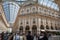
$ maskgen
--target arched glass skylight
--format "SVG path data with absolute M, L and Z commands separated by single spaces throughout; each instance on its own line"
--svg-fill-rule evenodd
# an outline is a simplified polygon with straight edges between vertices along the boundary
M 27 1 L 25 0 L 15 0 L 18 1 Z
M 13 23 L 15 21 L 19 8 L 20 8 L 16 3 L 12 2 L 5 2 L 3 3 L 4 13 L 5 11 L 6 18 L 9 23 Z
M 51 1 L 55 1 L 53 0 L 38 0 L 38 3 L 41 5 L 49 7 L 55 10 L 59 11 L 59 8 L 57 4 Z
M 24 4 L 24 2 L 28 1 L 26 0 L 15 0 L 17 4 L 18 2 L 19 5 Z

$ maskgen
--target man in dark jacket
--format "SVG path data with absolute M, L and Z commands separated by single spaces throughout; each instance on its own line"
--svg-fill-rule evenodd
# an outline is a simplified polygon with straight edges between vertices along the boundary
M 44 37 L 42 39 L 44 40 L 48 40 L 47 34 L 48 33 L 44 32 Z
M 27 40 L 33 40 L 33 36 L 32 36 L 30 31 L 28 31 L 28 35 L 26 37 Z
M 4 35 L 4 32 L 1 33 L 2 40 L 3 40 L 4 36 L 3 38 Z
M 41 37 L 41 34 L 38 38 L 38 40 L 48 40 L 47 33 L 45 32 L 43 32 Z
M 6 32 L 3 37 L 3 40 L 8 40 L 9 36 L 8 32 Z

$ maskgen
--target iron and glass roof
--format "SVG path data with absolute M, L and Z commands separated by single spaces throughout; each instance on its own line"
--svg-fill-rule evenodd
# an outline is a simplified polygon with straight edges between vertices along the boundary
M 6 17 L 7 21 L 10 23 L 14 23 L 15 20 L 20 7 L 19 5 L 27 3 L 28 2 L 35 1 L 37 0 L 30 0 L 32 1 L 28 0 L 13 0 L 13 2 L 9 0 L 10 1 L 4 0 L 3 0 L 4 2 L 3 3 L 3 7 Z M 59 11 L 59 8 L 57 4 L 53 2 L 55 0 L 38 0 L 38 4 L 45 6 L 49 8 L 49 7 L 57 11 Z
M 6 18 L 9 23 L 13 23 L 15 21 L 19 8 L 20 8 L 19 5 L 13 2 L 4 2 L 3 5 L 4 12 L 6 16 Z
M 57 4 L 50 0 L 38 0 L 38 4 L 48 7 L 49 7 L 57 11 L 59 11 L 59 7 L 58 4 Z

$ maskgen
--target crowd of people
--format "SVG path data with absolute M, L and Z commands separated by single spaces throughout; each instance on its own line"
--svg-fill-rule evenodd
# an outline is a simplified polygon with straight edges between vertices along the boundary
M 0 40 L 48 40 L 48 37 L 46 32 L 40 33 L 41 34 L 36 34 L 32 35 L 31 32 L 32 31 L 28 31 L 27 35 L 26 35 L 23 33 L 18 33 L 20 32 L 14 33 L 7 33 L 9 32 L 3 33 L 5 32 L 0 33 Z

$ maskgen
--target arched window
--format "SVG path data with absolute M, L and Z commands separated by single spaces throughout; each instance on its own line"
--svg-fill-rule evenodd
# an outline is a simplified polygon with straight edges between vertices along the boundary
M 25 34 L 28 34 L 28 32 L 30 29 L 31 28 L 27 25 L 25 29 Z
M 33 35 L 37 33 L 37 27 L 38 26 L 34 25 L 32 27 L 32 33 Z
M 33 24 L 37 23 L 35 22 L 35 18 L 33 18 Z
M 20 26 L 19 31 L 21 33 L 23 33 L 23 26 Z
M 35 25 L 33 25 L 32 30 L 37 30 L 37 26 Z
M 29 24 L 27 20 L 26 24 Z
M 26 26 L 25 30 L 29 30 L 30 29 L 29 26 Z
M 28 14 L 30 10 L 29 8 L 26 9 L 27 11 Z
M 54 29 L 52 25 L 51 27 L 52 31 Z
M 33 25 L 34 24 L 37 22 L 33 21 Z
M 39 27 L 42 29 L 44 29 L 44 26 L 42 25 Z
M 49 27 L 50 26 L 46 25 L 46 29 L 49 29 Z
M 34 14 L 36 11 L 36 7 L 34 6 L 32 6 L 31 10 Z
M 23 25 L 22 27 L 21 25 L 19 30 L 23 30 Z
M 33 5 L 32 7 L 32 11 L 35 11 L 35 7 Z

